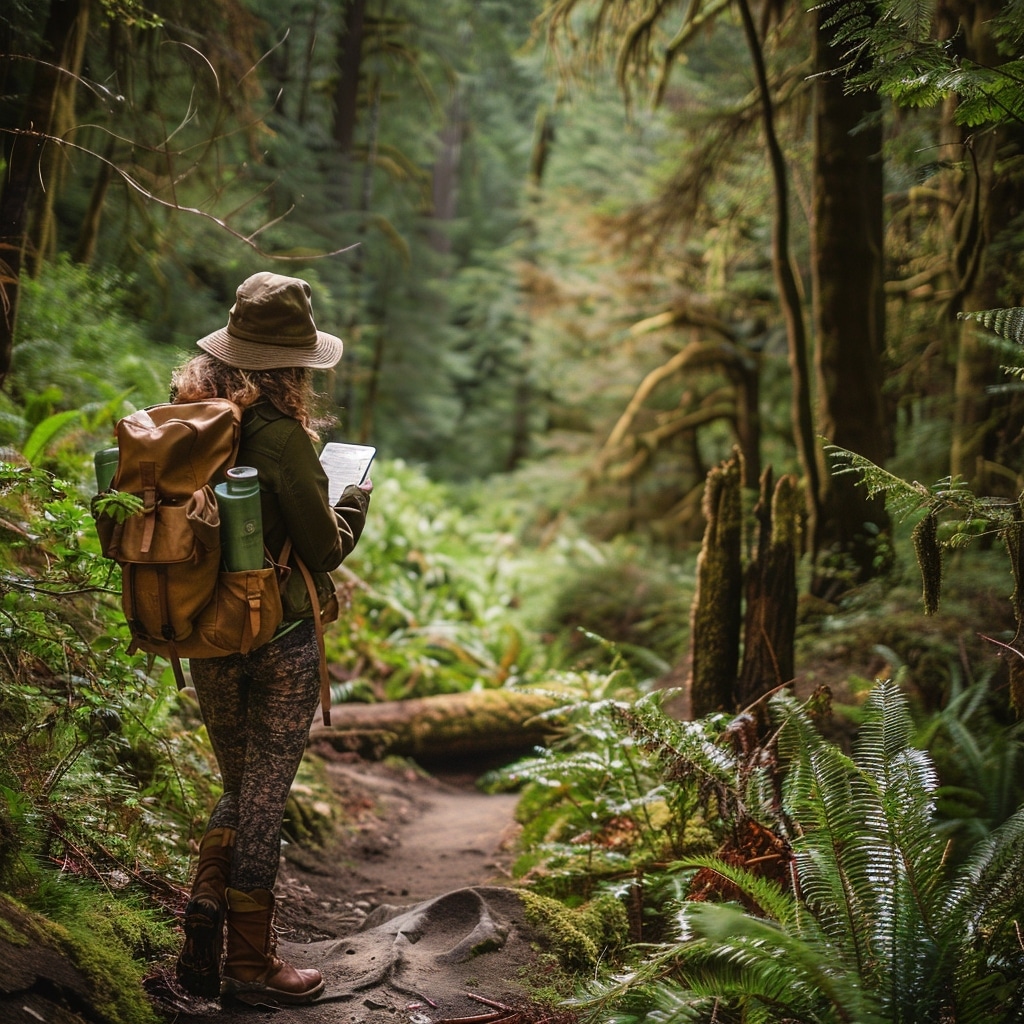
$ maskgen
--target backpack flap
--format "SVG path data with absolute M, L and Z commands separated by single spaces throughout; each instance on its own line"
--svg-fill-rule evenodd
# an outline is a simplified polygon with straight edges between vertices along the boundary
M 112 483 L 114 489 L 136 494 L 146 500 L 145 491 L 155 482 L 158 501 L 185 500 L 209 482 L 217 483 L 235 460 L 239 443 L 241 412 L 237 405 L 227 400 L 212 399 L 201 402 L 157 405 L 125 417 L 117 423 L 115 430 L 119 451 L 118 467 Z
M 137 648 L 154 651 L 150 643 L 167 645 L 191 635 L 196 617 L 212 598 L 220 568 L 220 519 L 212 486 L 236 458 L 240 434 L 241 409 L 231 401 L 216 399 L 207 401 L 154 406 L 121 419 L 115 428 L 120 456 L 112 487 L 141 497 L 144 510 L 116 526 L 105 552 L 122 565 L 122 606 Z

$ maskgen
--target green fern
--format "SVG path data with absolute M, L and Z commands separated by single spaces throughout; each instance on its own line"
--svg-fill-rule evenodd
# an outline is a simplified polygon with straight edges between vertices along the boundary
M 923 603 L 927 614 L 934 613 L 939 608 L 942 574 L 941 554 L 943 549 L 961 549 L 983 537 L 999 537 L 1011 555 L 1011 571 L 1019 564 L 1014 554 L 1019 546 L 1018 536 L 1024 526 L 1024 514 L 1018 501 L 976 495 L 961 479 L 946 477 L 929 486 L 899 478 L 860 455 L 834 445 L 826 445 L 824 449 L 834 475 L 850 473 L 859 476 L 870 496 L 881 496 L 894 520 L 905 521 L 916 515 L 922 517 L 915 528 L 913 537 L 923 582 Z M 1024 587 L 1017 588 L 1024 595 Z
M 892 0 L 882 5 L 870 5 L 861 0 L 827 0 L 821 6 L 825 25 L 833 34 L 848 90 L 873 90 L 903 107 L 934 107 L 954 96 L 956 122 L 966 126 L 1001 124 L 1019 124 L 1024 117 L 1024 61 L 1020 57 L 1020 42 L 1024 29 L 1024 13 L 1020 4 L 1012 3 L 995 8 L 987 24 L 993 38 L 998 40 L 1006 61 L 989 66 L 965 60 L 947 40 L 934 39 L 935 0 Z
M 958 314 L 958 319 L 969 321 L 975 321 L 1007 340 L 1024 346 L 1024 307 L 1010 307 L 971 312 L 963 312 Z
M 791 892 L 744 869 L 703 857 L 687 861 L 692 869 L 713 867 L 760 910 L 756 915 L 734 904 L 682 903 L 677 915 L 679 939 L 656 947 L 632 973 L 591 987 L 584 1002 L 598 1020 L 615 1019 L 626 1011 L 662 1022 L 718 1020 L 925 1024 L 948 1020 L 966 1024 L 1019 1021 L 1024 1007 L 1024 954 L 1017 936 L 1024 909 L 1024 808 L 984 841 L 961 868 L 944 859 L 946 842 L 932 809 L 939 781 L 929 755 L 911 746 L 912 723 L 907 698 L 897 685 L 883 682 L 869 695 L 864 726 L 849 756 L 819 734 L 807 714 L 789 694 L 772 698 L 771 711 L 779 726 L 779 753 L 786 763 L 778 828 L 790 832 L 796 884 Z

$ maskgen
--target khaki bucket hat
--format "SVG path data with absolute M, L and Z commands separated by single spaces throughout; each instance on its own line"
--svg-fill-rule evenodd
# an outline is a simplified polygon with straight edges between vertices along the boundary
M 310 286 L 306 281 L 261 271 L 247 279 L 236 290 L 236 301 L 230 311 L 227 326 L 200 339 L 196 345 L 223 362 L 240 369 L 259 370 L 294 366 L 326 369 L 334 366 L 342 356 L 344 342 L 339 338 L 316 329 L 312 313 Z

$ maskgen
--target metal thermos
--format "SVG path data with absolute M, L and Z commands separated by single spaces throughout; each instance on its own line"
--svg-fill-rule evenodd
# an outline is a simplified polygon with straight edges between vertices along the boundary
M 97 487 L 97 492 L 101 493 L 108 490 L 116 473 L 119 454 L 119 448 L 115 446 L 102 449 L 95 452 L 94 457 L 94 462 Z
M 264 564 L 264 547 L 258 473 L 254 467 L 237 466 L 226 471 L 226 482 L 218 484 L 214 488 L 217 498 L 221 521 L 221 540 L 223 560 L 228 571 L 242 571 L 260 569 Z

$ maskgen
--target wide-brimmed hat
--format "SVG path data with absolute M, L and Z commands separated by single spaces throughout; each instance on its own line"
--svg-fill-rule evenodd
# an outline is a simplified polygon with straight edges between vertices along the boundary
M 333 367 L 342 356 L 343 341 L 339 338 L 316 329 L 312 314 L 310 286 L 306 281 L 261 271 L 247 279 L 236 290 L 236 301 L 230 311 L 227 326 L 200 339 L 196 344 L 211 355 L 236 368 L 257 370 L 296 366 L 323 369 Z

